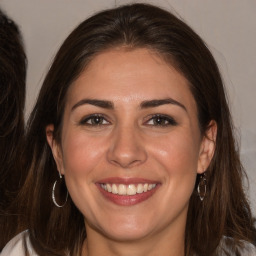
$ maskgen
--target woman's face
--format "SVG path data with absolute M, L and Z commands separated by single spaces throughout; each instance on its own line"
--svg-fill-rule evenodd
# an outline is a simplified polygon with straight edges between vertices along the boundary
M 73 201 L 85 218 L 87 233 L 91 231 L 109 238 L 126 241 L 165 234 L 184 234 L 187 211 L 190 197 L 194 188 L 197 173 L 203 173 L 208 166 L 214 150 L 213 141 L 213 130 L 208 131 L 208 139 L 200 134 L 196 103 L 189 89 L 188 82 L 182 75 L 156 55 L 146 49 L 128 50 L 121 48 L 107 51 L 96 56 L 69 89 L 64 113 L 61 137 L 61 146 L 56 144 L 48 134 L 48 137 L 59 171 L 64 175 L 69 193 Z M 53 129 L 50 125 L 47 129 Z

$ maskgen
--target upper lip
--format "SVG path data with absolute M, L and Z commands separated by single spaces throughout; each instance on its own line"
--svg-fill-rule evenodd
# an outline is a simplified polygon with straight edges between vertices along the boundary
M 151 180 L 143 178 L 133 177 L 134 178 L 128 177 L 107 177 L 109 178 L 105 178 L 98 181 L 96 183 L 104 184 L 108 183 L 109 184 L 122 184 L 126 185 L 133 184 L 139 184 L 143 183 L 154 184 L 159 184 L 160 182 L 155 180 Z

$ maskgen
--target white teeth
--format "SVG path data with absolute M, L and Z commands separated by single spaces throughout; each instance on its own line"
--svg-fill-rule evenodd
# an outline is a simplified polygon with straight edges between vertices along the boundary
M 118 194 L 121 195 L 126 195 L 126 190 L 127 190 L 125 185 L 123 184 L 119 184 L 118 189 L 119 189 Z
M 135 185 L 131 184 L 129 184 L 127 190 L 127 195 L 135 195 L 136 193 L 136 189 Z
M 111 188 L 113 194 L 117 194 L 118 193 L 118 189 L 116 185 L 117 184 L 113 184 L 112 186 L 112 190 Z
M 155 188 L 156 186 L 156 184 L 150 184 L 146 183 L 142 184 L 131 184 L 127 185 L 123 184 L 112 184 L 106 183 L 108 184 L 101 184 L 101 186 L 104 190 L 114 194 L 123 195 L 135 195 L 136 193 L 139 194 L 149 191 Z
M 138 184 L 136 192 L 139 193 L 140 193 L 144 192 L 143 185 L 142 184 Z
M 107 190 L 108 192 L 112 192 L 112 188 L 110 184 L 107 184 Z

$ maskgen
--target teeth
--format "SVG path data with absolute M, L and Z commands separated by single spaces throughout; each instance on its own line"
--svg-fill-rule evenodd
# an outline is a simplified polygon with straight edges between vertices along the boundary
M 136 193 L 140 193 L 144 192 L 144 189 L 142 184 L 138 184 L 137 187 Z
M 144 184 L 143 187 L 145 193 L 148 189 L 148 184 Z
M 123 195 L 131 195 L 140 194 L 151 190 L 155 188 L 156 186 L 156 184 L 147 184 L 149 183 L 141 184 L 131 184 L 127 185 L 121 184 L 112 184 L 106 183 L 108 184 L 101 184 L 101 186 L 104 190 L 114 194 Z
M 112 186 L 109 184 L 107 184 L 107 190 L 108 192 L 112 192 Z
M 128 196 L 129 195 L 135 195 L 136 193 L 136 189 L 135 185 L 131 184 L 129 184 L 126 192 Z
M 118 187 L 119 191 L 118 192 L 119 195 L 126 195 L 126 190 L 127 192 L 126 186 L 122 184 L 121 183 Z
M 118 193 L 118 189 L 116 185 L 117 184 L 113 184 L 112 186 L 112 190 L 111 188 L 113 194 L 117 194 Z

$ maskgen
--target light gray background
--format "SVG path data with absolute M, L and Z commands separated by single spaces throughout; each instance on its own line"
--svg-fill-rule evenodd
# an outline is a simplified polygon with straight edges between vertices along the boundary
M 170 0 L 143 1 L 153 3 L 172 11 L 182 18 L 206 41 L 214 55 L 221 69 L 227 88 L 231 109 L 233 114 L 239 142 L 241 146 L 241 156 L 249 177 L 250 184 L 249 193 L 254 214 L 256 214 L 256 109 L 256 0 Z M 75 26 L 87 17 L 97 11 L 133 1 L 121 0 L 117 1 L 111 0 L 0 0 L 0 7 L 19 24 L 24 38 L 28 61 L 27 97 L 26 112 L 27 117 L 33 106 L 44 76 L 56 51 L 65 38 Z

